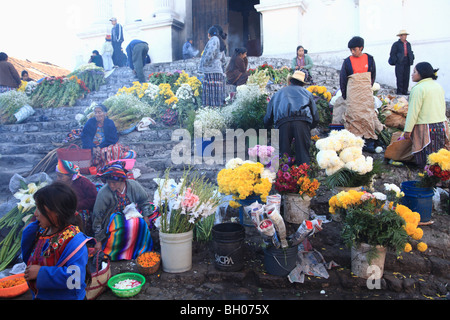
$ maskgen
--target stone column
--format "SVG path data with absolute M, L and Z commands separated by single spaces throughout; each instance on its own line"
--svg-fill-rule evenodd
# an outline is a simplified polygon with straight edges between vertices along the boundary
M 109 21 L 113 14 L 112 5 L 113 7 L 112 0 L 94 0 L 94 8 L 93 12 L 95 12 L 95 16 L 93 24 L 93 26 L 101 26 L 103 25 L 108 26 L 110 25 L 110 21 Z
M 303 26 L 302 18 L 307 9 L 307 5 L 305 1 L 301 0 L 278 0 L 280 1 L 261 0 L 260 5 L 255 5 L 255 9 L 262 14 L 263 54 L 266 55 L 279 55 L 288 54 L 292 55 L 292 48 L 296 43 L 301 43 L 301 39 Z

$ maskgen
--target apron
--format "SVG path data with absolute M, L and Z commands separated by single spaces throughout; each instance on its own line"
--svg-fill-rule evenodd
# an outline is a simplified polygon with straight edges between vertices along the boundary
M 383 129 L 383 125 L 378 119 L 374 106 L 374 101 L 371 80 L 371 72 L 366 72 L 364 73 L 357 73 L 349 76 L 347 89 L 346 110 L 343 118 L 345 129 L 357 136 L 366 139 L 372 139 L 377 140 L 378 138 L 377 132 L 381 132 Z

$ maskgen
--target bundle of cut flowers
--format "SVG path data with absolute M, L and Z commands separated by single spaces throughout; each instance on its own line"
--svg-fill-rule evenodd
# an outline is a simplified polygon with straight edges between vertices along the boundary
M 31 101 L 28 97 L 25 92 L 15 90 L 11 90 L 0 95 L 0 124 L 11 124 L 16 123 L 17 119 L 15 115 L 20 109 L 26 105 L 29 105 Z
M 366 186 L 370 185 L 374 176 L 381 172 L 381 161 L 374 162 L 372 156 L 365 157 L 362 153 L 362 149 L 364 145 L 364 140 L 358 137 L 346 130 L 332 130 L 327 138 L 319 139 L 316 143 L 316 147 L 319 151 L 316 157 L 318 166 L 322 169 L 324 169 L 327 176 L 326 183 L 329 187 L 349 187 Z
M 156 114 L 156 108 L 142 101 L 137 97 L 133 94 L 125 93 L 121 93 L 121 94 L 110 97 L 104 101 L 104 105 L 109 109 L 107 114 L 110 119 L 114 121 L 118 131 L 122 131 L 128 129 L 133 126 L 137 124 L 143 117 L 150 117 Z
M 83 65 L 78 68 L 66 77 L 75 76 L 83 82 L 90 91 L 98 91 L 101 85 L 105 83 L 104 69 L 95 65 L 95 63 L 90 63 Z
M 6 236 L 0 243 L 0 271 L 4 270 L 16 257 L 20 249 L 22 232 L 26 222 L 32 217 L 35 209 L 35 204 L 33 196 L 36 191 L 45 186 L 48 182 L 35 183 L 35 181 L 27 184 L 23 178 L 20 182 L 21 187 L 14 194 L 14 198 L 19 200 L 18 204 L 0 219 L 0 230 L 10 228 L 9 232 Z
M 177 182 L 170 178 L 170 168 L 165 173 L 165 177 L 154 179 L 158 187 L 154 195 L 154 203 L 158 208 L 160 215 L 157 220 L 156 225 L 162 233 L 183 233 L 194 229 L 195 225 L 201 220 L 215 213 L 222 200 L 222 198 L 215 185 L 206 181 L 205 177 L 186 169 L 181 179 Z
M 421 239 L 423 235 L 423 230 L 418 227 L 420 219 L 420 214 L 412 211 L 405 206 L 398 204 L 394 207 L 392 202 L 389 203 L 386 195 L 380 192 L 376 192 L 370 193 L 365 191 L 359 192 L 351 190 L 342 192 L 330 199 L 330 212 L 334 213 L 338 210 L 345 210 L 345 215 L 343 219 L 342 238 L 348 247 L 357 246 L 362 243 L 366 243 L 372 246 L 383 246 L 387 248 L 395 250 L 398 254 L 403 251 L 407 252 L 411 251 L 411 246 L 410 242 L 413 240 L 417 241 Z M 418 251 L 425 251 L 427 247 L 425 243 L 422 242 L 417 245 Z
M 271 164 L 272 161 L 274 156 L 275 148 L 271 146 L 263 145 L 257 145 L 253 147 L 248 149 L 248 153 L 252 160 L 253 159 L 258 159 L 260 160 L 258 161 L 267 166 L 267 165 Z
M 229 203 L 231 207 L 236 208 L 240 206 L 238 200 L 243 200 L 252 195 L 260 196 L 261 201 L 265 203 L 272 188 L 272 184 L 274 181 L 274 174 L 268 169 L 266 169 L 262 163 L 250 161 L 251 160 L 244 161 L 239 158 L 234 158 L 227 162 L 225 169 L 223 169 L 218 173 L 217 180 L 220 192 L 226 195 L 232 195 L 233 200 Z
M 319 114 L 319 124 L 324 126 L 328 126 L 332 121 L 333 116 L 332 115 L 332 109 L 330 106 L 330 101 L 332 97 L 331 91 L 330 93 L 325 86 L 320 86 L 315 85 L 307 87 L 307 90 L 312 93 L 315 98 L 316 104 Z
M 284 155 L 280 162 L 280 166 L 276 176 L 276 180 L 274 184 L 275 188 L 278 192 L 282 194 L 291 193 L 297 193 L 303 198 L 304 195 L 308 196 L 312 198 L 316 195 L 316 192 L 320 185 L 317 179 L 310 179 L 310 166 L 305 163 L 298 166 L 294 164 L 292 158 Z
M 440 149 L 439 151 L 428 155 L 427 165 L 425 167 L 423 172 L 419 174 L 420 179 L 418 183 L 418 187 L 435 187 L 440 181 L 444 182 L 450 180 L 450 151 L 445 149 Z

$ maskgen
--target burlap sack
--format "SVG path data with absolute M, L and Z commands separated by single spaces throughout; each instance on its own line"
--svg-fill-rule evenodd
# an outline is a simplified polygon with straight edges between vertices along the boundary
M 344 116 L 344 125 L 346 129 L 357 136 L 367 139 L 372 139 L 377 140 L 378 136 L 376 132 L 381 132 L 384 127 L 378 119 L 374 106 L 374 101 L 371 80 L 371 74 L 368 72 L 364 73 L 354 74 L 348 77 L 347 94 L 346 102 L 347 106 Z
M 335 102 L 333 106 L 333 115 L 332 124 L 344 124 L 344 116 L 347 106 L 346 107 L 346 102 L 341 95 Z
M 414 157 L 412 153 L 412 142 L 410 139 L 406 140 L 402 140 L 398 141 L 398 139 L 401 135 L 403 133 L 399 131 L 393 133 L 392 136 L 390 145 L 386 148 L 384 157 L 395 161 L 410 162 L 414 160 Z

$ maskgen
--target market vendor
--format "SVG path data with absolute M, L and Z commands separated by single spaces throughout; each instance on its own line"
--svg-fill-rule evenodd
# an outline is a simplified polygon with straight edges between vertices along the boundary
M 426 62 L 421 62 L 416 65 L 411 77 L 413 82 L 418 83 L 412 88 L 410 97 L 404 132 L 404 138 L 412 140 L 412 150 L 417 164 L 420 168 L 424 168 L 427 163 L 427 158 L 429 154 L 437 152 L 442 148 L 450 149 L 450 133 L 446 115 L 445 92 L 441 85 L 436 81 L 438 69 L 434 69 L 430 63 Z
M 107 109 L 105 105 L 100 104 L 95 106 L 94 111 L 94 117 L 87 121 L 81 133 L 82 147 L 84 149 L 92 149 L 92 165 L 100 169 L 112 161 L 124 159 L 136 159 L 136 153 L 128 147 L 124 146 L 119 143 L 119 137 L 117 129 L 113 121 L 107 117 Z
M 92 226 L 91 216 L 97 195 L 97 189 L 95 184 L 85 177 L 81 175 L 79 167 L 71 162 L 58 159 L 58 162 L 56 166 L 57 181 L 62 182 L 69 186 L 75 191 L 78 200 L 77 205 L 77 213 L 80 217 L 82 221 L 83 232 L 90 236 L 92 233 Z
M 153 244 L 149 226 L 151 225 L 154 213 L 147 194 L 143 187 L 137 181 L 127 179 L 127 173 L 124 167 L 124 162 L 117 161 L 102 168 L 97 175 L 106 183 L 99 191 L 94 207 L 93 216 L 93 228 L 94 236 L 97 242 L 96 247 L 110 256 L 113 261 L 134 259 L 141 253 L 152 250 Z M 123 209 L 134 203 L 139 214 L 128 219 Z
M 364 39 L 360 37 L 354 37 L 349 41 L 348 46 L 352 55 L 344 60 L 340 73 L 340 87 L 343 99 L 346 101 L 346 110 L 344 116 L 344 125 L 345 129 L 356 135 L 365 139 L 365 146 L 363 150 L 369 152 L 375 152 L 375 142 L 378 138 L 377 132 L 382 132 L 383 126 L 379 120 L 374 107 L 374 100 L 372 88 L 376 78 L 376 67 L 374 57 L 363 52 L 364 46 Z

